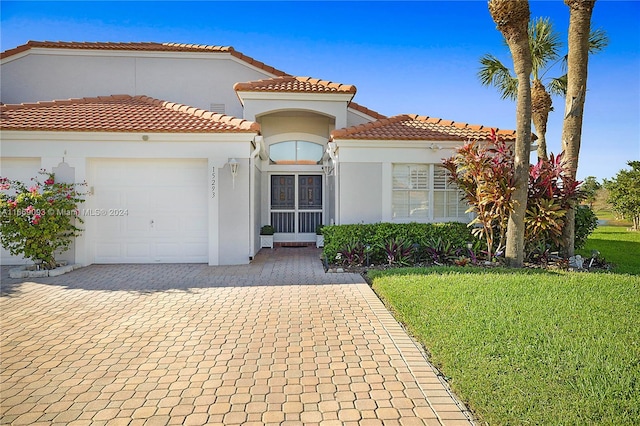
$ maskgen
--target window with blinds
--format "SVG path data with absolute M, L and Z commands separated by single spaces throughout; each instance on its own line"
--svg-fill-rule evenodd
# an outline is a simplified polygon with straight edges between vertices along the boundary
M 468 206 L 457 187 L 448 181 L 449 173 L 438 164 L 394 164 L 392 171 L 392 218 L 399 220 L 457 220 L 470 218 L 466 212 Z
M 445 169 L 436 165 L 434 168 L 434 218 L 456 218 L 466 216 L 466 212 L 468 205 L 462 197 L 462 194 L 454 183 L 449 182 L 450 173 Z
M 427 218 L 429 207 L 429 166 L 416 164 L 395 164 L 393 167 L 393 179 L 392 214 L 394 219 L 419 218 Z

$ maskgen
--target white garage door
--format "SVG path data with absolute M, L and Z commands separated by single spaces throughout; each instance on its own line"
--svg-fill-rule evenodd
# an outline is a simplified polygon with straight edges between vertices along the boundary
M 0 165 L 0 176 L 9 178 L 9 179 L 21 181 L 29 186 L 31 182 L 30 179 L 36 177 L 41 177 L 38 173 L 41 167 L 41 162 L 40 158 L 1 158 Z M 2 248 L 1 251 L 0 258 L 2 265 L 14 265 L 19 264 L 32 263 L 32 261 L 25 259 L 21 256 L 12 256 L 9 251 Z
M 158 160 L 102 159 L 92 161 L 88 184 L 93 193 L 89 211 L 84 211 L 87 229 L 92 229 L 95 258 L 94 263 L 208 263 L 207 161 L 177 159 Z

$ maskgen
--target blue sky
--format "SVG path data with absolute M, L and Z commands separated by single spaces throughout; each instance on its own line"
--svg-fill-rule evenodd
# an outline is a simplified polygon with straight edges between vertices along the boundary
M 354 101 L 386 115 L 412 113 L 507 129 L 515 129 L 515 103 L 501 100 L 497 90 L 480 85 L 477 78 L 478 60 L 485 53 L 493 53 L 506 63 L 510 63 L 509 53 L 487 10 L 486 1 L 314 2 L 218 2 L 122 1 L 100 2 L 15 2 L 2 0 L 1 4 L 1 50 L 6 50 L 33 40 L 90 41 L 147 41 L 229 45 L 243 53 L 293 75 L 309 76 L 357 86 L 358 91 Z M 640 2 L 600 0 L 596 4 L 592 24 L 607 31 L 611 42 L 605 51 L 591 57 L 578 177 L 610 178 L 627 165 L 627 161 L 640 159 Z M 565 41 L 568 24 L 568 7 L 558 1 L 530 1 L 532 17 L 549 16 Z M 550 116 L 547 137 L 550 151 L 559 153 L 564 99 L 553 98 L 555 109 Z M 548 74 L 556 76 L 562 73 L 559 67 Z

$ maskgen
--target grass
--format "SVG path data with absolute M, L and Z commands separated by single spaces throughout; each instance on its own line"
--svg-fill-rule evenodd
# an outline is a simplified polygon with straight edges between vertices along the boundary
M 591 257 L 591 250 L 598 250 L 605 259 L 614 264 L 614 272 L 640 275 L 640 232 L 629 232 L 626 227 L 616 226 L 599 226 L 590 236 L 583 250 L 579 250 L 580 254 L 586 257 Z
M 373 287 L 395 314 L 429 351 L 432 361 L 447 377 L 454 391 L 476 413 L 480 420 L 493 425 L 519 424 L 556 425 L 592 424 L 615 425 L 640 425 L 640 277 L 639 236 L 614 227 L 602 227 L 590 241 L 586 249 L 596 248 L 608 259 L 616 263 L 618 273 L 572 273 L 558 271 L 458 268 L 403 269 L 372 273 Z

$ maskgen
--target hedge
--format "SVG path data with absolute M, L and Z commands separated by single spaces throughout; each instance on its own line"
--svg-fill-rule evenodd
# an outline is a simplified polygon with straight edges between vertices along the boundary
M 324 246 L 323 255 L 329 263 L 334 263 L 337 254 L 347 246 L 356 242 L 362 243 L 368 250 L 371 263 L 382 263 L 386 261 L 386 256 L 384 250 L 385 243 L 394 238 L 400 238 L 413 244 L 417 244 L 418 250 L 425 250 L 438 240 L 445 241 L 455 249 L 465 249 L 468 242 L 477 242 L 476 237 L 472 236 L 470 228 L 466 224 L 457 222 L 448 222 L 446 223 L 386 223 L 364 224 L 334 225 L 325 226 L 322 230 L 324 237 Z

